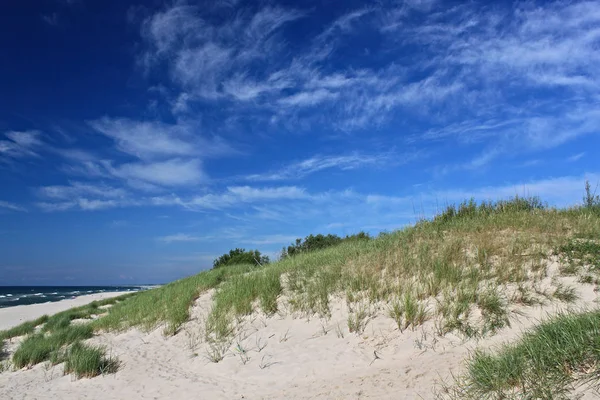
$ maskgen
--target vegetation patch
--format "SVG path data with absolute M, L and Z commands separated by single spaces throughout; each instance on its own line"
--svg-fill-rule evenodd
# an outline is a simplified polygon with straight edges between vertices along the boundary
M 236 276 L 252 271 L 256 267 L 246 264 L 214 269 L 196 275 L 191 277 L 172 282 L 158 288 L 137 293 L 132 297 L 116 304 L 110 308 L 107 315 L 92 322 L 93 329 L 102 330 L 121 330 L 134 326 L 138 326 L 146 330 L 152 330 L 160 324 L 165 324 L 164 334 L 171 335 L 177 333 L 181 325 L 189 319 L 189 309 L 201 293 L 231 279 Z
M 262 255 L 260 251 L 256 250 L 247 250 L 239 248 L 231 250 L 227 253 L 214 260 L 213 264 L 213 268 L 218 268 L 231 265 L 250 264 L 260 266 L 264 266 L 270 262 L 269 257 L 265 255 Z
M 93 337 L 93 328 L 89 325 L 70 325 L 66 327 L 58 329 L 50 334 L 38 333 L 27 336 L 13 355 L 12 359 L 13 363 L 16 368 L 21 368 L 34 365 L 52 358 L 58 359 L 57 353 L 65 346 L 78 341 Z
M 569 242 L 559 247 L 557 252 L 560 256 L 562 260 L 562 272 L 568 274 L 575 274 L 583 270 L 588 273 L 595 274 L 600 274 L 600 243 L 594 240 L 576 239 L 571 239 Z
M 578 314 L 563 314 L 548 322 L 542 324 L 527 333 L 514 344 L 504 346 L 501 350 L 494 354 L 486 352 L 477 352 L 469 362 L 466 376 L 459 380 L 458 386 L 446 391 L 454 398 L 479 399 L 503 399 L 510 398 L 533 399 L 567 399 L 574 388 L 579 384 L 597 385 L 600 372 L 600 310 Z
M 43 324 L 47 322 L 49 318 L 47 315 L 45 315 L 33 321 L 28 321 L 10 329 L 4 331 L 0 331 L 0 341 L 33 333 L 36 327 Z
M 113 357 L 106 357 L 106 352 L 104 348 L 87 345 L 80 342 L 75 342 L 68 350 L 65 355 L 64 374 L 73 374 L 78 378 L 89 378 L 103 374 L 114 373 L 119 369 L 119 361 Z

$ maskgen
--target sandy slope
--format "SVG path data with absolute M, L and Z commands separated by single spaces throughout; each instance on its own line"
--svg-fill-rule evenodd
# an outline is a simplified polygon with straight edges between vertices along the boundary
M 478 342 L 474 340 L 465 341 L 451 334 L 441 337 L 434 335 L 434 324 L 429 322 L 415 331 L 399 332 L 384 307 L 378 310 L 362 335 L 348 333 L 346 304 L 341 301 L 335 303 L 330 320 L 310 319 L 285 312 L 270 318 L 257 314 L 243 321 L 243 330 L 230 345 L 223 361 L 216 364 L 208 361 L 209 346 L 201 341 L 203 321 L 211 305 L 211 292 L 200 297 L 193 308 L 193 318 L 177 335 L 164 339 L 160 328 L 148 334 L 133 330 L 120 334 L 104 334 L 94 338 L 93 342 L 103 344 L 123 362 L 117 374 L 89 379 L 75 380 L 70 376 L 63 376 L 61 365 L 49 368 L 42 365 L 26 370 L 0 373 L 0 399 L 270 399 L 404 399 L 433 398 L 436 383 L 460 372 L 469 353 L 476 348 L 488 348 L 517 337 L 521 332 L 565 306 L 558 305 L 513 309 L 512 326 L 501 331 L 498 335 Z M 575 307 L 591 308 L 596 306 L 596 294 L 591 285 L 579 286 L 573 279 L 572 284 L 577 285 L 581 299 Z
M 113 292 L 109 293 L 100 293 L 76 297 L 75 299 L 69 299 L 56 302 L 51 302 L 40 304 L 24 305 L 0 309 L 0 330 L 5 330 L 26 321 L 33 320 L 46 314 L 51 315 L 72 308 L 84 305 L 96 300 L 100 300 L 125 294 L 130 292 Z
M 91 341 L 105 346 L 123 362 L 117 374 L 75 381 L 71 376 L 63 376 L 63 365 L 51 367 L 38 365 L 29 370 L 0 373 L 0 399 L 218 399 L 405 399 L 434 398 L 434 390 L 440 388 L 439 382 L 460 373 L 470 352 L 477 348 L 489 348 L 518 337 L 521 332 L 567 306 L 560 303 L 545 306 L 512 308 L 511 326 L 484 340 L 465 340 L 452 334 L 442 337 L 435 335 L 435 325 L 431 320 L 417 330 L 400 332 L 390 318 L 385 305 L 373 310 L 373 317 L 362 334 L 349 333 L 347 324 L 348 310 L 344 301 L 333 302 L 331 319 L 326 320 L 295 315 L 286 310 L 282 299 L 280 313 L 271 318 L 256 313 L 240 322 L 241 331 L 225 350 L 225 357 L 219 364 L 209 361 L 210 346 L 202 341 L 203 323 L 210 309 L 212 292 L 207 292 L 199 298 L 192 309 L 192 319 L 173 337 L 163 338 L 161 327 L 149 333 L 132 330 L 119 334 L 104 334 L 94 337 Z M 580 300 L 569 309 L 588 309 L 596 307 L 597 294 L 592 285 L 581 285 L 573 278 L 560 278 L 564 283 L 577 287 Z M 9 352 L 15 348 L 19 338 L 8 345 Z M 590 393 L 584 393 L 587 398 L 594 398 Z

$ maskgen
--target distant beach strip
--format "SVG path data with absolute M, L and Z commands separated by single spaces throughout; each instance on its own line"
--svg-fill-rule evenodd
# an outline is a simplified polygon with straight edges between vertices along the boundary
M 67 299 L 71 299 L 79 296 L 99 293 L 120 292 L 132 292 L 149 289 L 159 286 L 160 285 L 128 285 L 126 286 L 0 286 L 0 308 L 12 307 L 22 305 L 38 304 L 51 302 L 55 302 Z

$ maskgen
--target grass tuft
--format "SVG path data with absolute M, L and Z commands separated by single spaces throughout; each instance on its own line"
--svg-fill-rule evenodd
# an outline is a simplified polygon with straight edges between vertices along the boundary
M 60 351 L 62 347 L 78 341 L 92 337 L 93 331 L 90 325 L 69 325 L 68 327 L 62 328 L 50 334 L 37 333 L 27 336 L 13 355 L 12 361 L 16 368 L 21 368 L 34 365 L 52 358 L 57 361 L 58 356 L 54 354 Z
M 355 309 L 350 311 L 347 321 L 349 332 L 359 334 L 363 333 L 369 320 L 370 314 L 367 306 L 361 304 Z
M 469 362 L 467 374 L 459 384 L 460 398 L 473 399 L 484 399 L 521 398 L 567 399 L 574 385 L 587 383 L 598 386 L 597 378 L 600 373 L 600 310 L 578 314 L 563 314 L 529 331 L 515 344 L 505 346 L 495 354 L 476 352 Z
M 33 321 L 28 321 L 10 329 L 4 331 L 0 331 L 0 341 L 10 339 L 16 337 L 22 336 L 33 333 L 36 327 L 43 324 L 47 322 L 49 318 L 47 315 L 45 315 Z
M 557 299 L 567 303 L 572 303 L 576 301 L 579 297 L 574 287 L 566 286 L 562 284 L 558 284 L 552 296 Z
M 484 321 L 483 334 L 489 333 L 493 333 L 502 328 L 510 325 L 507 306 L 505 301 L 501 297 L 497 289 L 494 287 L 487 290 L 479 295 L 477 300 L 477 304 L 481 310 Z
M 119 363 L 117 359 L 112 357 L 106 357 L 106 353 L 104 348 L 87 345 L 80 342 L 75 342 L 66 353 L 65 358 L 64 373 L 67 374 L 73 373 L 77 378 L 89 378 L 103 374 L 115 373 L 119 367 Z
M 108 314 L 94 321 L 91 326 L 98 330 L 123 330 L 135 325 L 149 331 L 162 324 L 165 326 L 164 335 L 173 335 L 178 332 L 182 324 L 189 320 L 189 311 L 191 306 L 203 291 L 216 287 L 222 283 L 257 268 L 251 265 L 238 265 L 210 270 L 185 279 L 178 280 L 158 288 L 137 293 L 131 297 L 119 302 L 109 309 Z

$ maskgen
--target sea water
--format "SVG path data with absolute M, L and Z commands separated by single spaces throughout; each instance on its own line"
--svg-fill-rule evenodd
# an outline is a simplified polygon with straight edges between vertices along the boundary
M 149 285 L 143 285 L 131 286 L 127 286 L 0 286 L 0 308 L 22 305 L 36 304 L 59 301 L 73 298 L 84 295 L 109 292 L 133 292 L 153 287 Z

